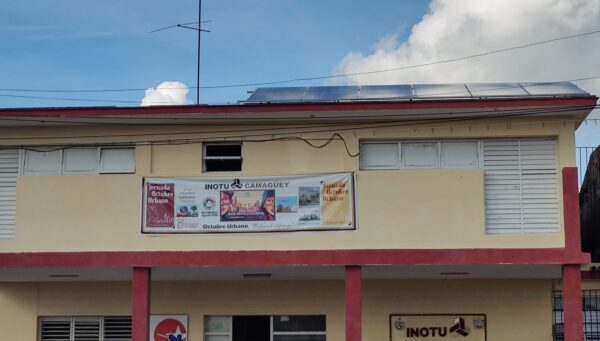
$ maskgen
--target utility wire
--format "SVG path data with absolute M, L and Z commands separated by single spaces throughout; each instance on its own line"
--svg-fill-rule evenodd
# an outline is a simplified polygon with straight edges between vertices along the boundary
M 423 67 L 449 63 L 481 57 L 530 47 L 574 38 L 594 35 L 600 33 L 600 29 L 577 34 L 569 35 L 505 48 L 494 50 L 453 58 L 424 63 L 369 71 L 321 76 L 291 78 L 291 79 L 262 82 L 258 82 L 204 86 L 198 87 L 201 89 L 213 89 L 257 86 L 281 84 L 306 81 L 320 80 L 362 75 L 382 73 Z M 110 92 L 137 91 L 143 91 L 149 88 L 102 89 L 88 89 L 76 90 L 64 89 L 60 90 L 40 89 L 28 89 L 0 88 L 0 91 L 33 92 Z M 177 24 L 159 29 L 159 30 L 177 26 Z M 188 87 L 192 89 L 197 87 Z

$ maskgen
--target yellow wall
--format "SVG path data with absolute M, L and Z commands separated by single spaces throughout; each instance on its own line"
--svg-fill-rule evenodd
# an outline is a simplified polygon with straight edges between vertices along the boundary
M 389 315 L 399 313 L 486 313 L 488 322 L 488 341 L 542 341 L 551 340 L 551 280 L 436 280 L 404 281 L 381 280 L 363 282 L 363 340 L 387 340 L 389 336 Z M 325 314 L 327 319 L 327 340 L 332 341 L 343 341 L 345 333 L 343 281 L 239 281 L 235 282 L 153 282 L 151 312 L 155 314 L 189 314 L 189 341 L 203 340 L 203 317 L 210 315 Z M 85 283 L 61 283 L 15 284 L 0 283 L 0 323 L 3 331 L 18 330 L 22 340 L 34 340 L 37 316 L 104 315 L 130 315 L 130 284 L 125 282 Z
M 527 235 L 496 236 L 485 234 L 483 210 L 483 178 L 481 170 L 377 171 L 358 171 L 358 158 L 347 157 L 342 141 L 337 140 L 323 149 L 315 149 L 300 141 L 243 142 L 243 172 L 212 173 L 208 176 L 258 176 L 357 171 L 357 231 L 345 231 L 209 235 L 150 236 L 140 234 L 142 177 L 207 176 L 202 173 L 202 144 L 168 146 L 138 146 L 136 150 L 136 175 L 117 175 L 22 176 L 18 178 L 16 231 L 14 239 L 0 241 L 0 249 L 5 252 L 40 251 L 161 250 L 211 250 L 407 248 L 564 247 L 563 223 L 558 233 Z M 537 120 L 505 121 L 493 120 L 439 124 L 344 131 L 350 152 L 357 152 L 361 140 L 525 137 L 558 137 L 559 168 L 575 165 L 574 122 L 548 122 Z M 159 134 L 167 132 L 181 132 L 176 138 L 192 138 L 212 136 L 201 131 L 236 129 L 250 130 L 254 135 L 265 127 L 232 126 L 126 127 L 116 128 L 101 126 L 90 128 L 26 128 L 0 129 L 3 136 L 16 138 L 5 143 L 32 143 L 18 137 L 45 136 L 132 134 L 158 134 L 139 137 L 60 139 L 38 141 L 44 143 L 127 141 L 166 137 Z M 302 137 L 316 139 L 314 143 L 323 143 L 331 133 L 304 133 Z M 266 135 L 259 138 L 267 138 L 275 135 Z

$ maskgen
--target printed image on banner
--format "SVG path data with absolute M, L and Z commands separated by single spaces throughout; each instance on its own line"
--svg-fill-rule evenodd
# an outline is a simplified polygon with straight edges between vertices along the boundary
M 276 231 L 350 229 L 354 229 L 354 199 L 352 173 L 281 177 L 227 178 L 212 179 L 206 178 L 181 179 L 149 178 L 145 179 L 143 232 L 154 233 L 192 233 Z
M 188 332 L 187 329 L 188 319 L 187 315 L 150 315 L 150 337 L 152 341 L 187 341 L 187 336 Z

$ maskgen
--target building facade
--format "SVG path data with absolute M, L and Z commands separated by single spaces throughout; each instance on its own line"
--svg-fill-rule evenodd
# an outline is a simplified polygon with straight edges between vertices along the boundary
M 258 89 L 247 101 L 232 105 L 121 108 L 0 109 L 0 331 L 18 331 L 22 340 L 179 340 L 231 341 L 378 340 L 442 340 L 453 337 L 467 340 L 552 340 L 562 333 L 567 341 L 583 340 L 580 267 L 591 260 L 581 249 L 574 131 L 596 104 L 597 99 L 568 83 L 423 86 L 395 86 Z M 553 294 L 561 289 L 561 321 L 553 313 Z

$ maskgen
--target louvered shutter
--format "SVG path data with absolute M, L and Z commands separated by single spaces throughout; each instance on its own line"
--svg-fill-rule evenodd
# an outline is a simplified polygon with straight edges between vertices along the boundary
M 71 322 L 71 318 L 45 318 L 41 321 L 40 336 L 40 341 L 70 341 Z
M 556 152 L 556 141 L 552 139 L 536 139 L 520 140 L 484 140 L 483 145 L 485 180 L 485 200 L 486 232 L 490 234 L 501 234 L 547 232 L 557 232 L 559 227 Z
M 74 341 L 100 341 L 100 318 L 92 317 L 89 318 L 85 317 L 78 317 L 73 319 L 73 327 Z
M 132 326 L 132 322 L 131 317 L 105 317 L 103 327 L 103 336 L 104 341 L 131 341 Z
M 16 187 L 17 177 L 19 173 L 20 157 L 20 151 L 17 149 L 5 149 L 0 151 L 0 239 L 9 239 L 14 237 L 15 216 L 16 196 Z

